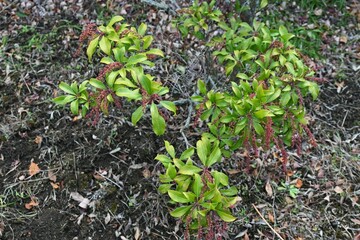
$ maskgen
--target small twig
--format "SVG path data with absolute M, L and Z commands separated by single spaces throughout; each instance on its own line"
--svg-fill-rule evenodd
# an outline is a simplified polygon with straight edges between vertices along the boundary
M 272 231 L 282 240 L 284 240 L 278 232 L 269 224 L 260 212 L 256 207 L 255 204 L 252 204 L 254 208 L 259 215 L 265 222 Z

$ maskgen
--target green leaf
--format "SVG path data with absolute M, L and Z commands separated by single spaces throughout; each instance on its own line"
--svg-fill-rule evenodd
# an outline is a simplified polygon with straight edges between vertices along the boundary
M 92 57 L 96 50 L 96 48 L 98 45 L 100 36 L 97 36 L 97 37 L 90 41 L 89 45 L 87 49 L 87 54 L 89 62 L 90 61 L 92 60 Z
M 211 153 L 206 164 L 207 167 L 209 167 L 213 165 L 214 163 L 218 162 L 221 158 L 221 149 L 220 151 L 219 147 L 215 147 Z
M 170 214 L 172 217 L 179 218 L 186 214 L 192 207 L 193 206 L 181 206 L 170 212 Z
M 125 87 L 121 87 L 116 90 L 116 95 L 122 97 L 124 97 L 135 100 L 139 100 L 142 99 L 142 95 L 139 93 L 139 89 L 131 90 Z
M 163 52 L 159 49 L 151 49 L 146 52 L 147 55 L 151 54 L 156 55 L 163 57 L 164 57 L 164 56 Z
M 215 171 L 214 170 L 213 174 L 215 181 L 216 184 L 218 185 L 220 183 L 224 186 L 228 186 L 229 184 L 229 180 L 227 175 L 221 172 Z
M 99 80 L 98 80 L 94 78 L 93 78 L 89 80 L 90 85 L 91 85 L 98 89 L 106 90 L 106 87 L 104 83 Z
M 58 97 L 57 97 L 51 100 L 56 104 L 60 105 L 64 105 L 75 100 L 76 98 L 75 96 L 71 95 L 63 95 Z
M 216 210 L 217 213 L 222 220 L 226 222 L 232 222 L 236 220 L 236 218 L 226 211 Z
M 159 192 L 163 194 L 167 193 L 168 191 L 169 190 L 170 190 L 173 185 L 174 184 L 161 184 L 158 189 Z
M 200 160 L 203 164 L 203 165 L 207 166 L 206 163 L 207 162 L 208 148 L 206 142 L 203 140 L 198 140 L 196 146 L 197 150 L 197 154 Z
M 161 162 L 166 168 L 170 162 L 171 164 L 172 160 L 167 156 L 162 154 L 158 154 L 155 158 L 155 160 L 157 160 Z
M 122 21 L 124 18 L 121 16 L 114 16 L 114 18 L 113 16 L 107 26 L 112 26 L 114 23 Z
M 266 0 L 261 0 L 260 7 L 261 9 L 267 6 L 268 5 L 268 1 Z
M 282 24 L 279 28 L 279 32 L 281 36 L 286 35 L 284 34 L 288 34 L 288 30 L 286 28 L 286 26 L 285 28 Z
M 199 90 L 202 95 L 206 95 L 207 91 L 206 86 L 204 82 L 205 81 L 203 81 L 199 79 L 197 82 L 197 86 Z
M 271 102 L 278 98 L 279 97 L 281 93 L 281 89 L 277 89 L 274 93 L 269 96 L 266 102 L 267 103 Z
M 169 197 L 174 201 L 180 203 L 187 203 L 192 202 L 181 192 L 173 190 L 169 190 L 168 193 Z
M 291 98 L 291 92 L 283 92 L 280 99 L 280 105 L 283 106 L 283 107 L 287 105 Z
M 104 36 L 103 36 L 100 41 L 99 44 L 100 48 L 105 54 L 110 55 L 111 55 L 111 42 Z
M 174 103 L 170 101 L 160 101 L 160 105 L 161 105 L 167 109 L 167 110 L 172 111 L 176 116 L 176 107 Z
M 114 56 L 116 60 L 117 61 L 123 63 L 126 61 L 125 52 L 126 51 L 125 47 L 121 47 L 123 48 L 113 48 L 112 50 L 114 54 Z
M 195 173 L 194 175 L 194 179 L 192 187 L 194 194 L 195 192 L 196 197 L 199 197 L 201 194 L 202 187 L 205 185 L 203 183 L 201 177 L 199 174 Z
M 109 64 L 114 62 L 113 59 L 112 59 L 109 57 L 103 57 L 100 62 L 105 64 Z
M 176 169 L 174 165 L 170 163 L 169 165 L 168 163 L 166 174 L 167 175 L 172 179 L 173 179 L 175 178 L 177 174 Z
M 143 54 L 136 54 L 138 55 L 134 55 L 130 57 L 127 61 L 126 66 L 134 65 L 145 61 L 147 60 L 147 57 Z
M 261 119 L 265 117 L 271 117 L 275 115 L 270 111 L 265 109 L 261 109 L 257 111 L 254 114 L 255 117 L 259 119 Z
M 264 129 L 258 122 L 254 121 L 253 122 L 253 126 L 255 130 L 256 133 L 260 135 L 262 135 L 264 133 Z
M 79 104 L 79 100 L 76 100 L 72 101 L 70 105 L 70 109 L 73 115 L 78 115 Z
M 143 37 L 143 50 L 144 50 L 148 49 L 151 44 L 153 40 L 153 37 L 150 35 Z
M 139 120 L 140 120 L 143 115 L 144 111 L 143 113 L 143 108 L 144 107 L 140 106 L 132 113 L 131 120 L 133 125 L 136 125 Z
M 182 166 L 179 170 L 180 175 L 181 174 L 188 175 L 192 175 L 194 174 L 202 171 L 202 169 L 193 165 L 186 165 Z
M 180 159 L 181 160 L 185 160 L 191 157 L 194 153 L 194 148 L 190 148 L 188 149 L 187 149 L 181 154 Z
M 142 36 L 145 35 L 147 29 L 147 25 L 143 23 L 142 22 L 138 28 L 138 34 Z
M 66 82 L 62 82 L 59 84 L 59 88 L 65 92 L 72 95 L 76 95 L 75 91 L 70 87 L 71 86 L 65 83 Z
M 175 158 L 175 148 L 167 141 L 165 141 L 165 147 L 168 154 L 173 158 Z
M 288 62 L 286 62 L 285 65 L 289 73 L 290 73 L 294 76 L 296 76 L 296 72 L 295 71 L 292 63 Z
M 166 125 L 165 122 L 164 118 L 159 114 L 157 106 L 153 103 L 152 102 L 150 110 L 152 119 L 152 124 L 154 133 L 157 135 L 162 135 L 164 134 Z

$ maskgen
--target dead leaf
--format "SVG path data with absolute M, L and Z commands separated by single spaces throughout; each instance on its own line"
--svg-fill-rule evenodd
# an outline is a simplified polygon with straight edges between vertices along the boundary
M 82 195 L 77 192 L 71 192 L 70 195 L 70 197 L 74 200 L 78 202 L 82 202 L 84 198 Z
M 35 140 L 34 141 L 36 144 L 40 145 L 42 142 L 43 138 L 40 136 L 36 136 Z
M 231 169 L 227 171 L 228 173 L 228 174 L 232 175 L 236 174 L 240 172 L 240 170 L 236 169 Z
M 300 188 L 302 187 L 303 183 L 301 179 L 297 179 L 296 182 L 296 183 L 295 187 Z
M 272 197 L 273 193 L 273 191 L 271 185 L 269 181 L 268 180 L 265 186 L 265 189 L 269 197 Z
M 82 209 L 87 209 L 88 205 L 90 204 L 90 200 L 86 198 L 85 198 L 79 203 L 79 207 L 84 208 Z
M 2 237 L 5 227 L 5 225 L 3 221 L 1 221 L 0 224 L 0 237 Z
M 108 213 L 107 212 L 107 217 L 106 215 L 104 222 L 106 226 L 109 222 L 110 222 L 111 218 L 110 214 Z
M 33 208 L 34 206 L 38 206 L 39 205 L 38 201 L 34 198 L 33 199 L 32 197 L 30 202 L 25 204 L 25 208 L 29 210 Z
M 142 173 L 145 179 L 146 177 L 146 179 L 150 177 L 151 177 L 151 173 L 148 168 L 145 168 L 142 172 Z
M 347 43 L 348 39 L 347 40 L 347 36 L 342 35 L 341 37 L 340 35 L 339 42 L 341 43 L 345 43 L 343 44 Z
M 97 180 L 102 181 L 106 180 L 105 179 L 103 176 L 96 172 L 96 173 L 93 174 L 93 177 Z
M 337 93 L 340 93 L 344 87 L 345 86 L 345 82 L 343 81 L 341 82 L 335 82 L 335 84 L 337 87 Z
M 321 16 L 323 11 L 322 9 L 315 9 L 314 14 L 317 16 Z
M 48 177 L 50 181 L 55 182 L 56 182 L 57 178 L 53 171 L 51 170 L 49 170 L 48 173 Z
M 58 189 L 59 187 L 59 183 L 50 182 L 50 183 L 53 188 L 54 189 Z
M 32 161 L 29 167 L 29 175 L 32 176 L 33 176 L 40 172 L 40 169 L 37 164 Z
M 341 187 L 337 186 L 334 188 L 334 191 L 339 194 L 343 193 L 343 191 Z
M 270 222 L 274 223 L 274 217 L 269 211 L 268 216 Z
M 134 228 L 137 229 L 135 231 L 135 235 L 134 236 L 135 240 L 138 240 L 140 237 L 140 231 L 139 227 Z
M 245 233 L 243 240 L 250 240 L 250 239 L 247 233 Z
M 358 219 L 351 219 L 351 221 L 358 225 L 360 225 L 360 220 Z

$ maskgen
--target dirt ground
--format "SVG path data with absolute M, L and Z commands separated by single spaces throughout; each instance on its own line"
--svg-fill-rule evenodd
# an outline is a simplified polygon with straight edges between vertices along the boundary
M 59 94 L 57 86 L 61 82 L 83 81 L 95 76 L 96 66 L 89 65 L 85 56 L 73 58 L 78 45 L 77 41 L 84 24 L 97 19 L 97 24 L 115 14 L 121 14 L 135 26 L 145 20 L 155 39 L 155 45 L 163 50 L 167 58 L 156 63 L 157 67 L 151 71 L 169 87 L 177 98 L 187 98 L 193 93 L 195 80 L 207 74 L 199 51 L 194 58 L 173 42 L 182 42 L 170 28 L 170 21 L 175 9 L 180 6 L 174 1 L 163 1 L 168 8 L 139 1 L 106 1 L 74 0 L 62 1 L 0 0 L 0 233 L 0 239 L 29 239 L 34 240 L 55 239 L 183 239 L 184 225 L 168 214 L 172 207 L 168 202 L 168 197 L 157 192 L 159 184 L 158 176 L 163 169 L 153 158 L 163 150 L 163 141 L 167 140 L 181 149 L 185 147 L 183 135 L 179 131 L 179 126 L 183 126 L 188 115 L 188 105 L 179 106 L 179 114 L 172 121 L 165 136 L 157 138 L 148 127 L 150 120 L 145 120 L 136 128 L 129 123 L 131 106 L 110 112 L 109 116 L 104 116 L 96 127 L 89 125 L 90 120 L 74 118 L 68 110 L 54 105 L 50 100 Z M 315 150 L 304 143 L 305 154 L 300 157 L 295 154 L 296 150 L 289 148 L 291 176 L 284 176 L 274 151 L 270 156 L 264 153 L 261 159 L 251 160 L 256 166 L 250 174 L 245 173 L 241 163 L 241 157 L 235 156 L 233 163 L 223 164 L 222 168 L 229 173 L 232 184 L 238 187 L 242 201 L 232 210 L 238 220 L 228 225 L 228 235 L 223 239 L 278 239 L 267 225 L 267 221 L 286 239 L 354 239 L 360 232 L 360 74 L 359 21 L 359 12 L 354 10 L 356 2 L 348 1 L 346 10 L 351 15 L 345 28 L 335 22 L 344 16 L 335 9 L 335 14 L 322 14 L 319 21 L 329 21 L 332 25 L 321 45 L 322 58 L 315 61 L 319 68 L 319 76 L 328 79 L 321 87 L 319 100 L 308 104 L 311 126 L 319 145 Z M 278 189 L 285 181 L 298 187 L 299 192 L 295 198 L 290 197 L 289 192 Z M 187 129 L 188 140 L 193 144 L 200 133 L 191 129 Z M 32 177 L 29 171 L 36 165 L 41 171 Z M 253 204 L 257 207 L 266 221 L 255 211 Z

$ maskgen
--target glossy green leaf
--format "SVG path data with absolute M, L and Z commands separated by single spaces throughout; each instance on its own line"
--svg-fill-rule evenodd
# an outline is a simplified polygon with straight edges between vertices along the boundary
M 150 46 L 153 40 L 153 37 L 150 35 L 143 37 L 143 50 L 147 50 Z
M 135 100 L 139 100 L 142 99 L 142 95 L 139 93 L 139 89 L 131 90 L 125 87 L 121 87 L 116 90 L 115 94 L 120 97 L 124 97 Z
M 92 59 L 92 57 L 95 52 L 98 45 L 100 36 L 97 36 L 97 37 L 90 41 L 89 46 L 87 48 L 87 52 L 88 60 L 91 61 Z
M 176 107 L 174 103 L 170 101 L 160 101 L 160 105 L 161 105 L 167 109 L 168 110 L 172 112 L 176 115 Z
M 208 158 L 208 160 L 206 164 L 207 167 L 209 167 L 213 165 L 215 163 L 219 161 L 220 161 L 221 157 L 221 149 L 220 151 L 219 147 L 215 147 Z
M 159 192 L 163 194 L 167 193 L 168 191 L 169 190 L 170 190 L 173 185 L 174 184 L 161 184 L 158 189 Z
M 259 119 L 260 119 L 267 117 L 271 117 L 275 115 L 273 114 L 272 113 L 272 112 L 266 109 L 261 109 L 257 111 L 254 114 L 255 117 Z
M 268 0 L 261 0 L 260 7 L 261 9 L 267 6 L 268 4 Z
M 59 88 L 65 92 L 72 95 L 76 95 L 75 91 L 71 88 L 72 87 L 64 82 L 62 82 L 59 84 Z
M 138 28 L 138 34 L 142 36 L 145 35 L 147 29 L 147 25 L 143 23 L 142 22 Z
M 51 100 L 55 103 L 59 105 L 64 105 L 70 102 L 71 102 L 76 99 L 76 97 L 72 95 L 64 95 L 57 97 Z
M 147 57 L 145 55 L 141 54 L 136 54 L 138 55 L 134 55 L 130 57 L 127 61 L 126 66 L 129 66 L 137 64 L 147 60 Z
M 187 203 L 192 202 L 181 192 L 173 190 L 169 190 L 168 193 L 169 197 L 174 201 L 180 203 Z
M 157 135 L 162 135 L 164 134 L 166 125 L 165 122 L 164 118 L 159 114 L 157 106 L 153 103 L 152 102 L 150 109 L 152 120 L 152 124 L 154 133 Z
M 116 16 L 112 17 L 107 26 L 111 26 L 115 23 L 122 21 L 124 18 L 121 16 Z
M 206 87 L 205 82 L 199 79 L 197 82 L 197 86 L 199 90 L 202 95 L 206 95 L 207 91 Z
M 140 120 L 143 115 L 144 111 L 142 110 L 144 110 L 142 106 L 140 106 L 132 113 L 131 120 L 133 125 L 136 125 L 139 120 Z
M 180 159 L 181 160 L 185 160 L 191 157 L 194 153 L 194 148 L 190 148 L 188 149 L 187 149 L 181 154 Z
M 173 158 L 175 158 L 175 148 L 167 141 L 165 141 L 165 147 L 168 154 Z
M 202 171 L 202 169 L 193 165 L 186 165 L 182 166 L 179 170 L 180 175 L 181 174 L 188 175 L 194 175 L 192 174 L 198 173 Z
M 164 56 L 163 52 L 159 49 L 151 49 L 146 52 L 147 55 L 151 54 L 156 55 L 163 57 L 164 57 Z
M 98 89 L 106 90 L 106 88 L 105 84 L 101 81 L 94 78 L 93 78 L 89 80 L 90 85 L 91 85 Z
M 197 196 L 195 197 L 199 197 L 201 195 L 202 189 L 204 185 L 202 181 L 201 176 L 199 174 L 195 173 L 193 177 L 194 177 L 193 186 L 192 184 L 192 189 L 194 193 Z
M 111 43 L 108 38 L 107 38 L 104 36 L 103 36 L 100 41 L 99 44 L 100 48 L 105 54 L 110 55 L 111 53 Z
M 203 140 L 199 140 L 196 145 L 197 149 L 197 154 L 200 160 L 203 164 L 203 165 L 207 166 L 207 162 L 208 148 L 206 143 L 207 142 Z
M 79 100 L 76 100 L 72 101 L 70 105 L 70 109 L 73 115 L 78 115 L 79 111 L 78 112 L 79 108 Z
M 189 212 L 192 207 L 193 206 L 181 206 L 170 212 L 170 215 L 173 217 L 179 218 L 183 216 L 188 212 Z
M 216 212 L 223 221 L 228 222 L 232 222 L 236 220 L 236 218 L 226 211 L 218 210 L 216 210 Z

